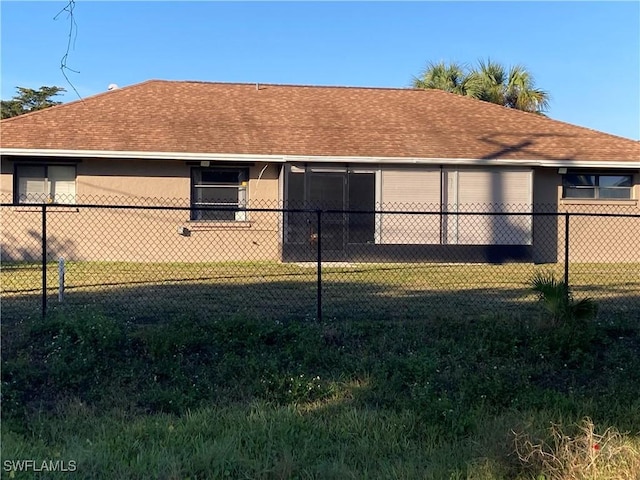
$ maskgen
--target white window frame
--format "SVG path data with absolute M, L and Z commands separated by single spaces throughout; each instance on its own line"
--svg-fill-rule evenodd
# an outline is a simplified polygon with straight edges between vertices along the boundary
M 14 203 L 19 204 L 47 203 L 52 204 L 76 204 L 77 169 L 75 164 L 51 163 L 53 164 L 37 163 L 21 163 L 15 165 L 14 174 Z M 41 187 L 38 192 L 28 192 L 29 185 L 28 179 L 36 179 L 36 181 L 41 182 Z M 42 169 L 42 175 L 34 176 L 27 176 L 24 170 L 29 169 Z M 68 169 L 66 177 L 62 174 L 62 178 L 56 178 L 56 173 L 53 173 L 58 169 Z M 64 193 L 56 193 L 61 189 Z M 73 176 L 73 180 L 69 179 Z
M 191 207 L 214 207 L 245 208 L 248 200 L 249 172 L 249 167 L 196 167 L 192 169 L 191 178 Z M 198 190 L 207 188 L 228 189 L 234 189 L 238 191 L 237 202 L 206 202 L 198 201 Z M 205 218 L 207 211 L 191 210 L 191 221 L 216 222 L 233 222 L 248 221 L 248 216 L 246 211 L 234 211 L 234 218 Z M 230 173 L 238 174 L 238 183 L 206 183 L 202 181 L 202 172 L 208 172 Z

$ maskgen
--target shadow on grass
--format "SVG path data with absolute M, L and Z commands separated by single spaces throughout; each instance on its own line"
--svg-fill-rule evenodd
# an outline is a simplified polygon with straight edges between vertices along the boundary
M 39 297 L 3 298 L 3 385 L 6 405 L 30 405 L 56 412 L 55 398 L 79 398 L 102 409 L 122 408 L 143 414 L 166 412 L 180 416 L 203 405 L 235 405 L 242 409 L 259 400 L 276 406 L 303 405 L 306 416 L 325 422 L 336 416 L 380 415 L 382 419 L 394 412 L 411 411 L 413 423 L 404 440 L 419 443 L 426 431 L 454 444 L 480 436 L 492 418 L 509 418 L 504 424 L 495 424 L 496 445 L 487 438 L 484 456 L 497 463 L 504 462 L 511 428 L 515 428 L 522 411 L 534 417 L 537 427 L 544 420 L 576 421 L 587 415 L 599 424 L 629 431 L 640 425 L 640 343 L 637 327 L 599 328 L 596 337 L 583 342 L 576 331 L 577 344 L 561 344 L 566 338 L 536 324 L 542 312 L 525 285 L 491 290 L 479 288 L 452 291 L 392 283 L 351 281 L 347 272 L 325 272 L 323 290 L 323 321 L 316 321 L 317 286 L 312 271 L 293 280 L 261 281 L 267 276 L 226 279 L 224 283 L 189 281 L 69 288 L 63 306 L 50 297 L 52 318 L 33 322 L 32 338 L 12 337 L 11 326 L 18 330 L 29 306 L 37 318 Z M 480 453 L 468 448 L 455 460 L 460 464 L 474 461 Z M 615 317 L 632 324 L 638 310 Z M 632 295 L 618 298 L 624 306 L 639 301 Z M 102 312 L 108 320 L 94 319 L 94 312 Z M 344 445 L 352 441 L 351 434 L 344 434 Z
M 66 285 L 63 304 L 58 303 L 57 289 L 49 287 L 47 305 L 50 311 L 92 307 L 113 316 L 137 323 L 157 323 L 176 316 L 195 316 L 203 318 L 216 318 L 240 315 L 269 320 L 309 320 L 317 318 L 319 295 L 315 270 L 307 271 L 250 273 L 223 273 L 185 278 L 167 276 L 156 280 L 127 280 Z M 449 277 L 440 271 L 432 274 L 426 269 L 399 267 L 382 267 L 374 269 L 351 269 L 344 271 L 324 270 L 321 293 L 323 319 L 367 319 L 419 320 L 437 317 L 469 317 L 501 314 L 527 316 L 539 314 L 540 310 L 527 283 L 527 272 L 520 273 L 521 281 L 501 279 L 498 270 L 495 278 L 467 279 L 456 271 Z M 577 285 L 575 289 L 579 297 L 593 296 L 600 305 L 601 318 L 622 316 L 640 321 L 640 296 L 632 290 L 633 285 L 606 285 Z M 6 281 L 2 305 L 3 322 L 10 323 L 20 319 L 42 315 L 42 297 L 36 288 L 14 289 Z M 466 284 L 487 286 L 468 289 Z

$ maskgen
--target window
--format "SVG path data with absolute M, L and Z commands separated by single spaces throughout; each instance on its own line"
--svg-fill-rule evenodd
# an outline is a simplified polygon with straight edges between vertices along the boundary
M 631 199 L 632 183 L 632 175 L 600 174 L 576 174 L 570 173 L 563 176 L 563 198 L 568 199 Z
M 243 221 L 247 219 L 245 211 L 234 211 L 233 209 L 246 207 L 248 178 L 248 169 L 200 168 L 193 168 L 192 173 L 192 192 L 191 207 L 199 207 L 220 208 L 220 210 L 192 210 L 191 220 L 236 221 Z
M 75 165 L 17 165 L 15 173 L 16 178 L 15 185 L 15 203 L 46 203 L 73 204 L 76 200 L 76 169 Z

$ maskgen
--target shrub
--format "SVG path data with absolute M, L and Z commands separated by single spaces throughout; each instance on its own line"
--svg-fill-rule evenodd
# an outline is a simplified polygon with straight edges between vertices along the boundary
M 572 289 L 563 281 L 556 280 L 553 272 L 536 272 L 531 282 L 532 290 L 537 293 L 540 300 L 551 315 L 555 325 L 559 325 L 563 323 L 570 323 L 581 322 L 593 319 L 597 312 L 597 305 L 591 298 L 587 298 L 577 301 L 573 297 Z
M 590 297 L 575 301 L 571 289 L 565 282 L 556 280 L 553 273 L 536 272 L 531 282 L 532 290 L 538 294 L 539 301 L 543 303 L 546 309 L 551 315 L 551 329 L 540 338 L 538 343 L 549 353 L 557 355 L 565 362 L 582 363 L 584 354 L 592 349 L 597 333 L 596 325 L 593 320 L 597 313 L 597 305 Z

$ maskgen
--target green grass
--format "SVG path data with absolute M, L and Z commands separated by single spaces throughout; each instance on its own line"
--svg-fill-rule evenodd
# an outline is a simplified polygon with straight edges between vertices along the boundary
M 239 315 L 268 319 L 291 318 L 300 319 L 316 317 L 317 280 L 315 267 L 271 262 L 234 262 L 201 264 L 165 263 L 68 262 L 65 280 L 65 303 L 60 307 L 57 300 L 58 276 L 56 264 L 49 264 L 47 271 L 48 303 L 51 309 L 91 305 L 97 309 L 141 323 L 153 323 L 166 317 L 187 314 L 201 316 Z M 323 309 L 326 319 L 343 317 L 415 319 L 430 316 L 484 315 L 498 312 L 525 315 L 536 312 L 535 297 L 528 288 L 534 272 L 552 270 L 560 279 L 563 274 L 562 265 L 503 264 L 357 264 L 350 266 L 333 266 L 327 263 L 323 270 Z M 640 307 L 640 264 L 572 264 L 570 270 L 570 282 L 578 298 L 589 295 L 600 302 L 607 314 L 639 318 Z M 36 264 L 3 264 L 1 271 L 4 321 L 11 321 L 38 314 L 41 308 L 42 268 Z
M 324 322 L 283 319 L 269 320 L 243 316 L 170 316 L 144 325 L 119 316 L 101 314 L 91 307 L 69 313 L 58 312 L 45 319 L 25 319 L 2 326 L 2 460 L 74 460 L 80 478 L 243 478 L 506 479 L 551 479 L 544 465 L 526 463 L 516 455 L 516 439 L 530 438 L 532 446 L 552 439 L 549 427 L 558 423 L 569 438 L 580 433 L 578 426 L 585 417 L 593 418 L 595 434 L 603 434 L 610 427 L 620 432 L 628 465 L 637 465 L 640 453 L 640 325 L 636 321 L 620 318 L 593 321 L 578 333 L 551 328 L 547 318 L 538 315 L 432 316 L 402 320 L 391 318 L 327 318 Z M 635 470 L 617 465 L 613 479 Z M 14 478 L 41 478 L 30 474 L 16 473 Z M 69 478 L 65 473 L 50 477 Z

